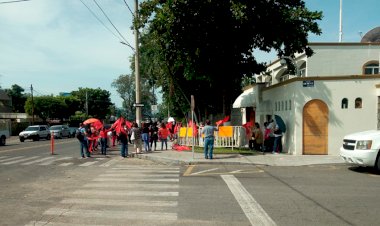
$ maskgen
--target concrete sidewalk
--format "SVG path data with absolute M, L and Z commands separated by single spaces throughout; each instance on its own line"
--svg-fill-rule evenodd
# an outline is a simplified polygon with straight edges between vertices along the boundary
M 233 164 L 237 165 L 242 164 L 261 165 L 278 166 L 301 166 L 305 165 L 328 164 L 343 164 L 345 163 L 340 156 L 322 155 L 301 155 L 297 156 L 285 154 L 277 154 L 265 153 L 264 155 L 261 153 L 254 155 L 226 154 L 214 154 L 213 159 L 205 159 L 203 153 L 198 153 L 190 151 L 178 151 L 169 149 L 171 150 L 159 150 L 137 155 L 138 158 L 169 164 L 187 164 L 191 165 L 196 164 Z M 130 146 L 129 151 L 133 150 L 132 146 Z

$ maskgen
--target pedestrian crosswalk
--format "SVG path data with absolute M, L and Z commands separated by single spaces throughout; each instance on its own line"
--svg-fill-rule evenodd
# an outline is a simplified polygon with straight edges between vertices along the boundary
M 109 167 L 117 163 L 119 159 L 107 158 L 90 158 L 84 159 L 67 156 L 62 157 L 58 156 L 47 156 L 49 157 L 43 156 L 25 156 L 22 155 L 18 156 L 0 156 L 0 166 L 3 165 L 5 166 L 14 165 L 26 166 L 31 165 L 42 166 L 57 165 L 63 167 L 71 166 L 73 165 L 77 165 L 82 167 L 95 166 L 105 167 Z
M 178 208 L 179 186 L 179 167 L 174 166 L 146 165 L 133 165 L 125 167 L 119 163 L 109 168 L 90 181 L 88 181 L 76 189 L 59 202 L 56 206 L 48 209 L 37 219 L 31 221 L 26 225 L 136 225 L 176 225 Z

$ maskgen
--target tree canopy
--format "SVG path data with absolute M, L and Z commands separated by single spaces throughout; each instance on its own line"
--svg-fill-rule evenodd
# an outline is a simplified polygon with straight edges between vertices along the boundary
M 279 56 L 292 56 L 296 53 L 305 52 L 309 57 L 313 52 L 308 46 L 307 38 L 310 32 L 319 35 L 321 31 L 316 21 L 322 19 L 322 12 L 309 11 L 302 0 L 260 0 L 254 1 L 226 0 L 147 0 L 140 3 L 139 20 L 135 21 L 136 25 L 143 29 L 141 40 L 141 74 L 150 75 L 155 82 L 162 87 L 164 99 L 168 101 L 172 110 L 180 114 L 189 109 L 189 96 L 194 95 L 196 100 L 198 111 L 206 117 L 210 113 L 221 113 L 228 114 L 233 100 L 241 93 L 242 77 L 250 77 L 265 70 L 265 64 L 257 61 L 254 55 L 256 50 L 268 51 L 275 50 Z
M 23 88 L 16 84 L 15 84 L 13 85 L 12 85 L 11 89 L 5 89 L 5 90 L 12 100 L 12 111 L 16 113 L 21 113 L 25 112 L 24 106 L 27 99 L 27 97 L 24 93 L 25 90 Z
M 84 88 L 80 87 L 77 91 L 72 91 L 71 94 L 76 97 L 79 101 L 79 106 L 80 110 L 95 118 L 104 119 L 109 114 L 111 110 L 110 108 L 113 104 L 111 103 L 110 96 L 111 95 L 109 91 L 100 89 L 100 88 L 95 89 L 89 88 Z

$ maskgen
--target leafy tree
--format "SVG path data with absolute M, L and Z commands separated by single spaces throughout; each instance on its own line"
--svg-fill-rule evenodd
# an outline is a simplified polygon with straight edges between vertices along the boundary
M 27 96 L 23 93 L 25 90 L 23 88 L 16 84 L 12 85 L 11 89 L 5 89 L 5 90 L 7 93 L 12 99 L 12 111 L 16 113 L 21 113 L 25 112 L 24 106 L 27 99 Z
M 120 96 L 123 100 L 123 106 L 126 110 L 125 111 L 126 117 L 130 119 L 135 119 L 135 107 L 133 106 L 136 101 L 136 96 L 135 77 L 131 75 L 120 75 L 117 79 L 113 81 L 112 86 L 116 88 Z M 140 88 L 141 92 L 140 97 L 141 95 L 141 101 L 144 106 L 142 109 L 142 115 L 146 117 L 151 117 L 151 106 L 153 103 L 155 98 L 150 91 L 150 89 L 153 85 L 150 79 L 149 81 L 146 76 L 141 76 L 141 81 Z
M 76 91 L 72 91 L 71 94 L 79 100 L 79 109 L 83 112 L 87 113 L 93 117 L 101 119 L 105 119 L 106 117 L 110 112 L 110 108 L 113 104 L 111 103 L 110 96 L 111 95 L 109 91 L 100 89 L 100 88 L 95 89 L 89 88 L 81 88 L 81 87 Z M 88 109 L 85 108 L 88 107 Z
M 30 115 L 34 114 L 35 115 L 39 116 L 44 121 L 49 118 L 51 119 L 55 118 L 62 119 L 62 113 L 66 111 L 67 110 L 67 106 L 63 100 L 59 98 L 52 96 L 43 96 L 39 97 L 33 97 L 32 101 L 32 97 L 28 97 L 26 102 L 25 105 L 25 112 Z
M 313 52 L 308 46 L 307 38 L 310 32 L 319 35 L 321 31 L 316 21 L 322 19 L 322 13 L 309 11 L 302 0 L 260 0 L 254 1 L 220 0 L 147 0 L 140 4 L 140 20 L 135 22 L 137 26 L 145 29 L 141 39 L 141 62 L 150 66 L 141 67 L 144 73 L 150 70 L 154 72 L 154 77 L 161 86 L 164 93 L 164 98 L 169 99 L 171 110 L 178 112 L 185 112 L 189 102 L 190 95 L 195 95 L 197 105 L 206 117 L 211 113 L 221 113 L 228 114 L 232 102 L 240 93 L 240 86 L 244 76 L 249 78 L 253 75 L 265 70 L 265 64 L 257 62 L 254 54 L 256 49 L 268 52 L 272 50 L 276 51 L 279 56 L 292 56 L 296 53 L 305 52 L 309 57 Z
M 133 76 L 129 75 L 125 74 L 127 75 L 120 75 L 117 79 L 112 82 L 112 87 L 115 87 L 117 91 L 122 99 L 123 100 L 122 107 L 126 109 L 125 112 L 127 118 L 132 119 L 135 117 L 133 105 L 134 104 L 136 99 L 135 94 L 135 80 Z
M 67 119 L 71 117 L 69 116 L 75 115 L 78 110 L 78 106 L 80 105 L 80 101 L 77 97 L 73 96 L 58 96 L 57 98 L 64 103 L 64 105 L 66 109 L 62 112 L 61 111 L 61 116 L 58 118 L 65 118 Z

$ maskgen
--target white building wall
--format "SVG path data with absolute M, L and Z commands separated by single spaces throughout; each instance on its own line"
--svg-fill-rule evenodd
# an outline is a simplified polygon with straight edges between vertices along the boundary
M 374 60 L 379 60 L 380 56 L 380 45 L 338 45 L 334 46 L 330 45 L 315 45 L 317 46 L 310 45 L 315 52 L 313 56 L 307 59 L 307 77 L 316 76 L 335 76 L 354 75 L 358 75 L 363 74 L 362 69 L 363 65 L 369 61 Z
M 274 116 L 276 114 L 282 117 L 287 127 L 287 130 L 283 138 L 283 142 L 284 152 L 295 155 L 302 155 L 303 147 L 303 109 L 306 103 L 312 100 L 317 99 L 322 100 L 328 107 L 329 113 L 328 136 L 328 149 L 327 153 L 330 155 L 338 155 L 339 151 L 344 135 L 354 132 L 373 129 L 377 129 L 377 98 L 375 85 L 380 82 L 379 78 L 374 79 L 354 80 L 314 80 L 314 87 L 303 87 L 302 81 L 297 81 L 280 86 L 275 88 L 264 90 L 262 96 L 264 102 L 271 102 Z M 281 107 L 276 110 L 275 105 L 287 101 L 291 101 L 291 107 L 289 110 L 289 103 L 287 109 Z M 354 102 L 358 97 L 362 98 L 362 109 L 355 109 Z M 341 109 L 341 100 L 346 97 L 349 101 L 349 105 L 347 109 Z M 260 111 L 259 115 L 265 115 L 266 113 Z

